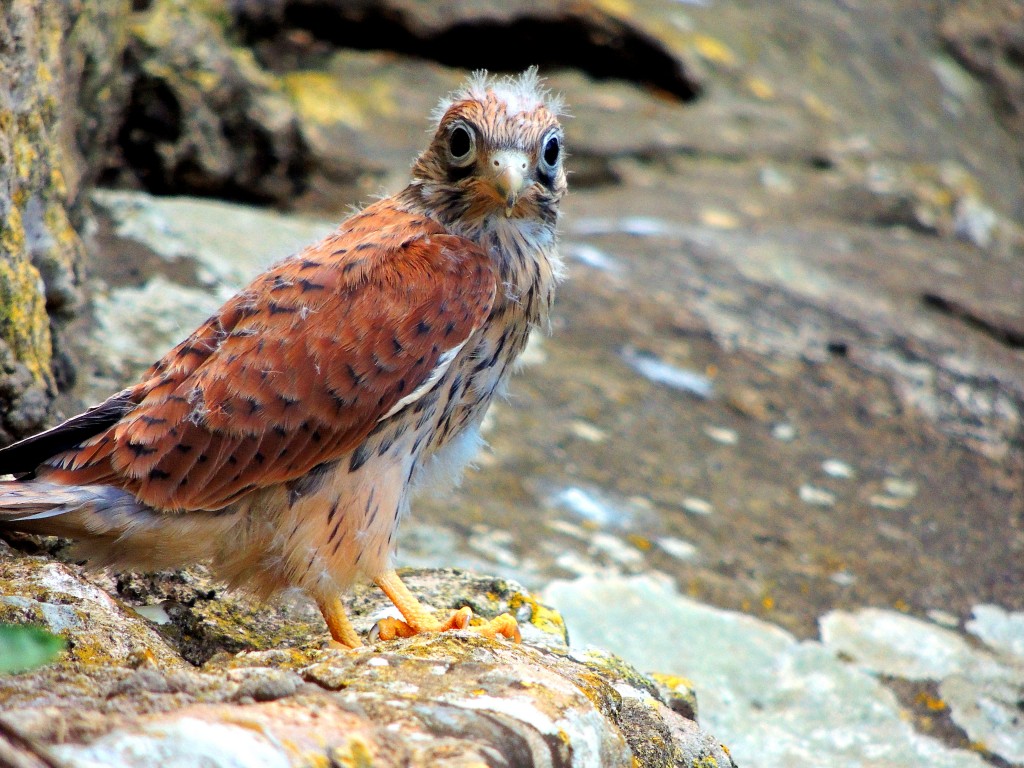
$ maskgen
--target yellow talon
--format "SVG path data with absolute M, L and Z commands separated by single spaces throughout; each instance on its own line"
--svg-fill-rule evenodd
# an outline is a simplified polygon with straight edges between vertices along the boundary
M 376 628 L 376 635 L 381 640 L 388 640 L 400 637 L 409 637 L 422 633 L 442 632 L 457 629 L 469 629 L 491 639 L 500 635 L 521 643 L 521 636 L 516 619 L 507 613 L 481 624 L 469 625 L 473 616 L 471 608 L 465 606 L 455 611 L 444 621 L 437 620 L 412 594 L 393 570 L 387 572 L 376 580 L 377 584 L 393 602 L 405 619 L 385 618 L 379 621 Z

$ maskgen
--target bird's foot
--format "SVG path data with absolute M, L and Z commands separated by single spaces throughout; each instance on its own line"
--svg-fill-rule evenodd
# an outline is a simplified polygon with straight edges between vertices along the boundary
M 488 621 L 471 626 L 472 610 L 467 606 L 454 611 L 446 620 L 439 620 L 419 602 L 400 579 L 395 571 L 391 570 L 376 578 L 376 582 L 398 609 L 405 620 L 386 618 L 378 622 L 375 635 L 380 639 L 386 640 L 398 637 L 409 637 L 422 633 L 442 632 L 455 629 L 467 629 L 493 639 L 500 635 L 520 643 L 521 637 L 516 619 L 507 613 Z
M 422 633 L 432 633 L 467 628 L 473 613 L 469 607 L 463 607 L 453 612 L 446 621 L 441 621 L 428 614 L 424 616 L 416 616 L 417 621 L 406 621 L 396 618 L 386 617 L 377 622 L 375 634 L 379 640 L 391 640 L 399 637 L 406 638 Z
M 337 650 L 351 650 L 362 645 L 361 639 L 349 621 L 341 601 L 334 596 L 328 599 L 321 600 L 318 604 L 328 626 L 332 638 L 328 642 L 328 647 Z
M 330 650 L 345 651 L 351 651 L 356 649 L 362 647 L 362 642 L 355 643 L 351 644 L 333 639 L 333 637 L 327 641 L 326 648 Z
M 401 637 L 411 637 L 417 634 L 443 632 L 456 629 L 467 629 L 494 640 L 499 635 L 520 643 L 521 636 L 516 619 L 506 612 L 493 619 L 471 626 L 472 610 L 467 606 L 454 611 L 444 622 L 431 616 L 418 618 L 415 624 L 395 618 L 383 618 L 377 623 L 375 634 L 378 640 L 389 640 Z
M 517 620 L 510 613 L 503 613 L 494 618 L 481 624 L 469 627 L 469 629 L 482 635 L 493 639 L 500 635 L 509 639 L 516 643 L 520 643 L 522 639 Z

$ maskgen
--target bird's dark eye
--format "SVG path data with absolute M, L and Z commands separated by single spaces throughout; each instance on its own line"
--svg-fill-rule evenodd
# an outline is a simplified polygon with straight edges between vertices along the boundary
M 554 166 L 558 161 L 560 154 L 561 145 L 559 136 L 555 135 L 550 137 L 545 144 L 543 152 L 543 161 L 549 166 Z
M 467 127 L 458 124 L 450 133 L 448 147 L 452 159 L 458 161 L 462 161 L 467 159 L 472 151 L 473 145 L 472 137 Z

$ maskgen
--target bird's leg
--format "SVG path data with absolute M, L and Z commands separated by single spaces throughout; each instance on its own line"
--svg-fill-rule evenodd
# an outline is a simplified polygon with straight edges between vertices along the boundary
M 491 638 L 501 635 L 517 642 L 521 641 L 518 625 L 514 617 L 507 613 L 501 615 L 481 625 L 469 626 L 473 611 L 467 606 L 453 612 L 447 620 L 441 621 L 434 617 L 417 599 L 399 577 L 396 571 L 390 569 L 376 579 L 376 583 L 395 605 L 406 621 L 390 618 L 381 619 L 378 623 L 378 632 L 381 640 L 388 640 L 397 637 L 408 637 L 425 632 L 441 632 L 454 629 L 468 629 Z
M 336 596 L 329 599 L 317 602 L 320 610 L 324 617 L 332 637 L 332 646 L 350 649 L 360 647 L 363 643 L 348 619 L 344 607 Z

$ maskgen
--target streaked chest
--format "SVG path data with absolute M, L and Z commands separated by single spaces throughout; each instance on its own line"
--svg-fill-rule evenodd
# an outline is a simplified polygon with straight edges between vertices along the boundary
M 500 293 L 488 318 L 456 360 L 446 383 L 445 407 L 441 414 L 439 434 L 433 442 L 433 447 L 442 444 L 462 426 L 478 422 L 495 394 L 500 394 L 534 327 L 546 322 L 561 274 L 561 262 L 557 254 L 553 231 L 524 224 L 509 225 L 482 232 L 480 240 L 498 262 L 501 279 Z
M 434 464 L 441 475 L 455 477 L 473 452 L 463 447 L 476 443 L 475 433 L 495 395 L 500 395 L 534 327 L 546 322 L 561 271 L 561 264 L 556 252 L 553 231 L 523 226 L 506 226 L 479 233 L 477 241 L 486 247 L 498 263 L 501 282 L 491 313 L 467 341 L 434 386 L 381 424 L 353 454 L 357 461 L 361 456 L 386 454 L 402 444 L 410 453 L 416 475 L 434 474 L 424 470 Z

